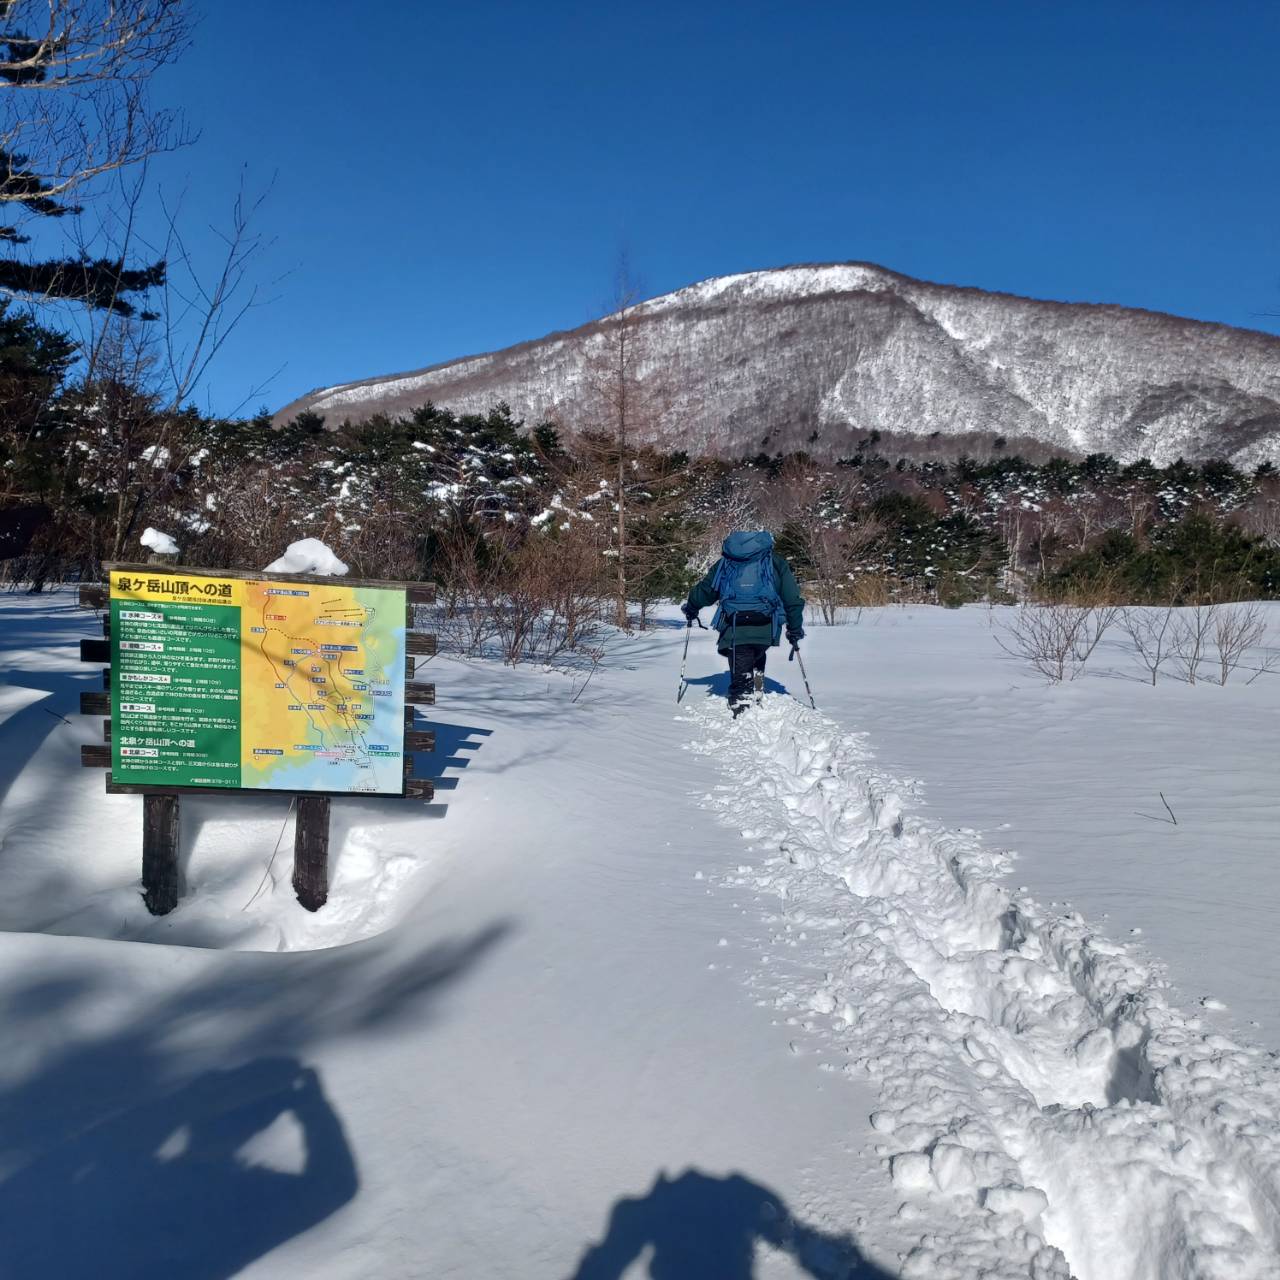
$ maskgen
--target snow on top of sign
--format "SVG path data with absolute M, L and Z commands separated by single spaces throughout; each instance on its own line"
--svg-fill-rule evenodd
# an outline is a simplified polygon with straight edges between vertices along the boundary
M 168 534 L 148 526 L 140 538 L 140 543 L 158 554 L 165 555 L 175 555 L 179 553 L 179 547 L 176 541 Z
M 289 545 L 281 556 L 265 567 L 264 572 L 286 573 L 290 572 L 315 574 L 325 576 L 345 576 L 348 572 L 348 565 L 340 560 L 323 542 L 314 538 L 305 538 Z

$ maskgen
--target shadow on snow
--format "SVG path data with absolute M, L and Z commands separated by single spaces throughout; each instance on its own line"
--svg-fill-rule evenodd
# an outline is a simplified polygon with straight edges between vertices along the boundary
M 460 753 L 477 751 L 484 743 L 472 739 L 490 737 L 494 730 L 473 726 L 457 725 L 429 719 L 426 724 L 435 733 L 435 744 L 432 753 L 415 753 L 414 766 L 415 776 L 432 780 L 436 791 L 457 789 L 458 777 L 445 775 L 446 770 L 464 771 L 472 762 L 473 757 Z
M 721 697 L 727 699 L 730 679 L 728 671 L 699 677 L 686 677 L 685 684 L 691 688 L 700 687 L 705 689 L 707 697 Z M 766 675 L 764 681 L 764 692 L 790 694 L 790 690 L 784 685 Z
M 867 1260 L 851 1236 L 826 1234 L 797 1220 L 777 1193 L 737 1173 L 718 1178 L 691 1168 L 672 1180 L 661 1174 L 644 1197 L 622 1199 L 614 1205 L 603 1240 L 587 1249 L 571 1280 L 620 1280 L 636 1260 L 648 1253 L 648 1275 L 655 1280 L 752 1280 L 757 1244 L 765 1244 L 792 1257 L 806 1274 L 826 1280 L 890 1280 L 889 1273 Z
M 42 959 L 42 976 L 2 994 L 6 1037 L 27 1049 L 26 1076 L 0 1092 L 0 1190 L 6 1224 L 0 1235 L 0 1276 L 221 1280 L 336 1212 L 359 1194 L 360 1175 L 337 1108 L 303 1055 L 310 1042 L 357 1036 L 407 1020 L 422 1027 L 442 989 L 461 980 L 511 929 L 500 922 L 467 938 L 433 945 L 406 961 L 374 945 L 231 964 L 210 977 L 153 1000 L 144 992 L 129 992 L 140 1013 L 113 1032 L 65 1042 L 66 1027 L 95 1021 L 94 1009 L 113 1006 L 132 975 L 122 972 L 108 985 L 100 951 Z

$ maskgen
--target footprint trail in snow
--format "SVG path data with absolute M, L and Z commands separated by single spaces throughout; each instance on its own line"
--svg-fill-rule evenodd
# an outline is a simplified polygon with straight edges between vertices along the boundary
M 726 780 L 705 802 L 742 832 L 756 860 L 728 880 L 756 893 L 772 943 L 750 984 L 805 1030 L 810 1043 L 849 1074 L 870 1074 L 881 1093 L 872 1121 L 913 1245 L 903 1263 L 903 1276 L 966 1280 L 976 1276 L 1065 1280 L 1249 1280 L 1280 1275 L 1280 1070 L 1269 1053 L 1235 1043 L 1170 1005 L 1161 981 L 1142 960 L 1071 913 L 1052 913 L 1003 883 L 1011 855 L 987 847 L 974 832 L 947 830 L 910 812 L 911 787 L 880 772 L 864 740 L 787 697 L 776 694 L 735 722 L 715 703 L 682 714 L 697 727 L 692 749 L 714 757 Z

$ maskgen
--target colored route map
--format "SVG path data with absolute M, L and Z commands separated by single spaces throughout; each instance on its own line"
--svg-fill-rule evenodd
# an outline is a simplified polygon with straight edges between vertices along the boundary
M 269 579 L 243 580 L 196 572 L 152 574 L 141 571 L 111 571 L 112 778 L 118 783 L 384 794 L 403 794 L 403 762 L 406 590 L 334 582 L 302 583 Z

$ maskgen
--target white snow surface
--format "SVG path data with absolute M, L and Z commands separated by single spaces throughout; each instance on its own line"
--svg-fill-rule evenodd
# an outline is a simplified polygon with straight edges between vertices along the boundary
M 579 673 L 435 659 L 437 752 L 418 764 L 438 780 L 436 803 L 335 799 L 330 904 L 309 916 L 290 893 L 292 820 L 284 797 L 183 797 L 183 902 L 169 917 L 149 918 L 137 897 L 142 802 L 111 795 L 77 757 L 97 725 L 75 707 L 96 676 L 78 665 L 78 640 L 94 627 L 68 596 L 0 599 L 0 1030 L 1 1275 L 334 1277 L 639 1277 L 798 1276 L 1167 1280 L 1274 1277 L 1280 1267 L 1280 1086 L 1277 1001 L 1274 732 L 1280 675 L 1221 687 L 1140 684 L 1119 648 L 1101 650 L 1089 677 L 1049 689 L 1000 654 L 984 609 L 866 611 L 859 626 L 814 629 L 804 649 L 820 713 L 785 693 L 804 688 L 776 652 L 763 704 L 731 722 L 722 701 L 722 662 L 699 633 L 682 702 L 674 701 L 683 630 L 674 625 L 619 641 L 578 702 Z M 1178 825 L 1145 818 L 1161 788 Z
M 152 527 L 147 527 L 144 531 L 139 540 L 142 545 L 161 555 L 177 555 L 179 551 L 179 546 L 172 536 Z
M 881 292 L 893 287 L 894 277 L 888 272 L 869 264 L 850 263 L 805 265 L 713 277 L 639 304 L 635 309 L 642 314 L 653 314 L 687 305 L 706 305 L 732 292 L 749 301 L 771 301 L 806 297 L 821 293 L 855 291 Z
M 325 543 L 317 539 L 308 537 L 289 544 L 284 553 L 265 567 L 264 572 L 287 573 L 306 573 L 324 576 L 345 576 L 348 571 L 348 565 L 340 560 Z

